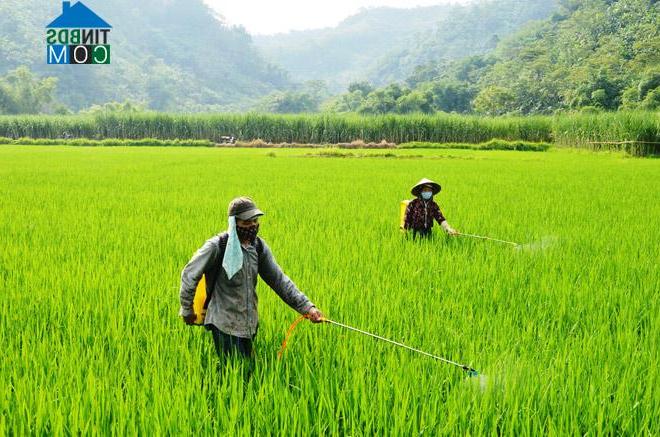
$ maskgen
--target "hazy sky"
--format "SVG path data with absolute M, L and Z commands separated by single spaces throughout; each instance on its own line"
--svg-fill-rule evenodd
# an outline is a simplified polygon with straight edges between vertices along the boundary
M 239 24 L 244 26 L 250 34 L 269 34 L 294 30 L 300 30 L 334 26 L 343 19 L 357 12 L 363 7 L 387 6 L 407 8 L 418 6 L 424 6 L 449 3 L 466 3 L 471 0 L 203 0 L 224 17 L 229 24 Z

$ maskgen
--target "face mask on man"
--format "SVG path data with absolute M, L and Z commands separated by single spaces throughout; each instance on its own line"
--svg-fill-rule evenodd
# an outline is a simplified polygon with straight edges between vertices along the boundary
M 421 194 L 422 198 L 425 200 L 429 200 L 432 198 L 433 194 L 431 191 L 423 191 Z
M 254 226 L 247 227 L 243 227 L 237 226 L 236 229 L 237 235 L 240 241 L 247 241 L 254 242 L 257 236 L 259 228 L 259 223 Z

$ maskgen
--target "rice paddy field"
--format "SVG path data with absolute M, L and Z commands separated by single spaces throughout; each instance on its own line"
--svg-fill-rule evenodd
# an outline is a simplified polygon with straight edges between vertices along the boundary
M 660 431 L 660 300 L 660 160 L 564 149 L 535 152 L 451 150 L 372 151 L 344 156 L 301 150 L 251 150 L 195 148 L 98 148 L 1 146 L 0 151 L 0 283 L 3 299 L 0 314 L 0 435 L 69 434 L 484 435 L 657 435 Z M 268 242 L 283 269 L 329 318 L 476 368 L 483 376 L 471 379 L 460 369 L 328 324 L 300 323 L 280 360 L 276 354 L 296 314 L 260 281 L 260 328 L 255 344 L 255 371 L 247 380 L 245 363 L 233 360 L 218 367 L 209 332 L 184 325 L 178 315 L 179 272 L 204 240 L 226 228 L 226 204 L 237 195 L 251 195 L 265 212 L 259 234 Z M 424 176 L 444 185 L 437 200 L 449 221 L 457 230 L 524 243 L 520 250 L 502 244 L 436 234 L 432 241 L 411 241 L 399 232 L 399 201 L 410 197 L 409 188 Z

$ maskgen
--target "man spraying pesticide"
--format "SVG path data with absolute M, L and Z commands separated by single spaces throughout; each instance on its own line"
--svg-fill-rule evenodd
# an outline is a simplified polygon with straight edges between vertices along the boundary
M 322 321 L 323 315 L 283 272 L 265 241 L 257 236 L 259 229 L 259 218 L 264 214 L 250 198 L 240 197 L 231 201 L 228 210 L 228 231 L 208 239 L 187 264 L 181 273 L 180 304 L 179 314 L 187 325 L 204 325 L 212 334 L 217 354 L 221 358 L 230 355 L 237 355 L 249 358 L 253 355 L 252 342 L 257 332 L 258 320 L 256 287 L 258 275 L 292 308 L 313 322 L 318 323 Z

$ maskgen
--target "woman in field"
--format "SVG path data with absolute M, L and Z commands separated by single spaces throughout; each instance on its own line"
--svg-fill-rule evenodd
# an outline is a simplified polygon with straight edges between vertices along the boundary
M 409 203 L 406 210 L 404 226 L 405 230 L 412 231 L 413 238 L 419 237 L 430 237 L 432 234 L 433 221 L 436 220 L 447 234 L 453 236 L 458 235 L 457 231 L 451 227 L 443 215 L 438 205 L 432 198 L 441 191 L 441 186 L 437 183 L 428 179 L 423 179 L 412 188 L 411 192 L 416 198 Z

